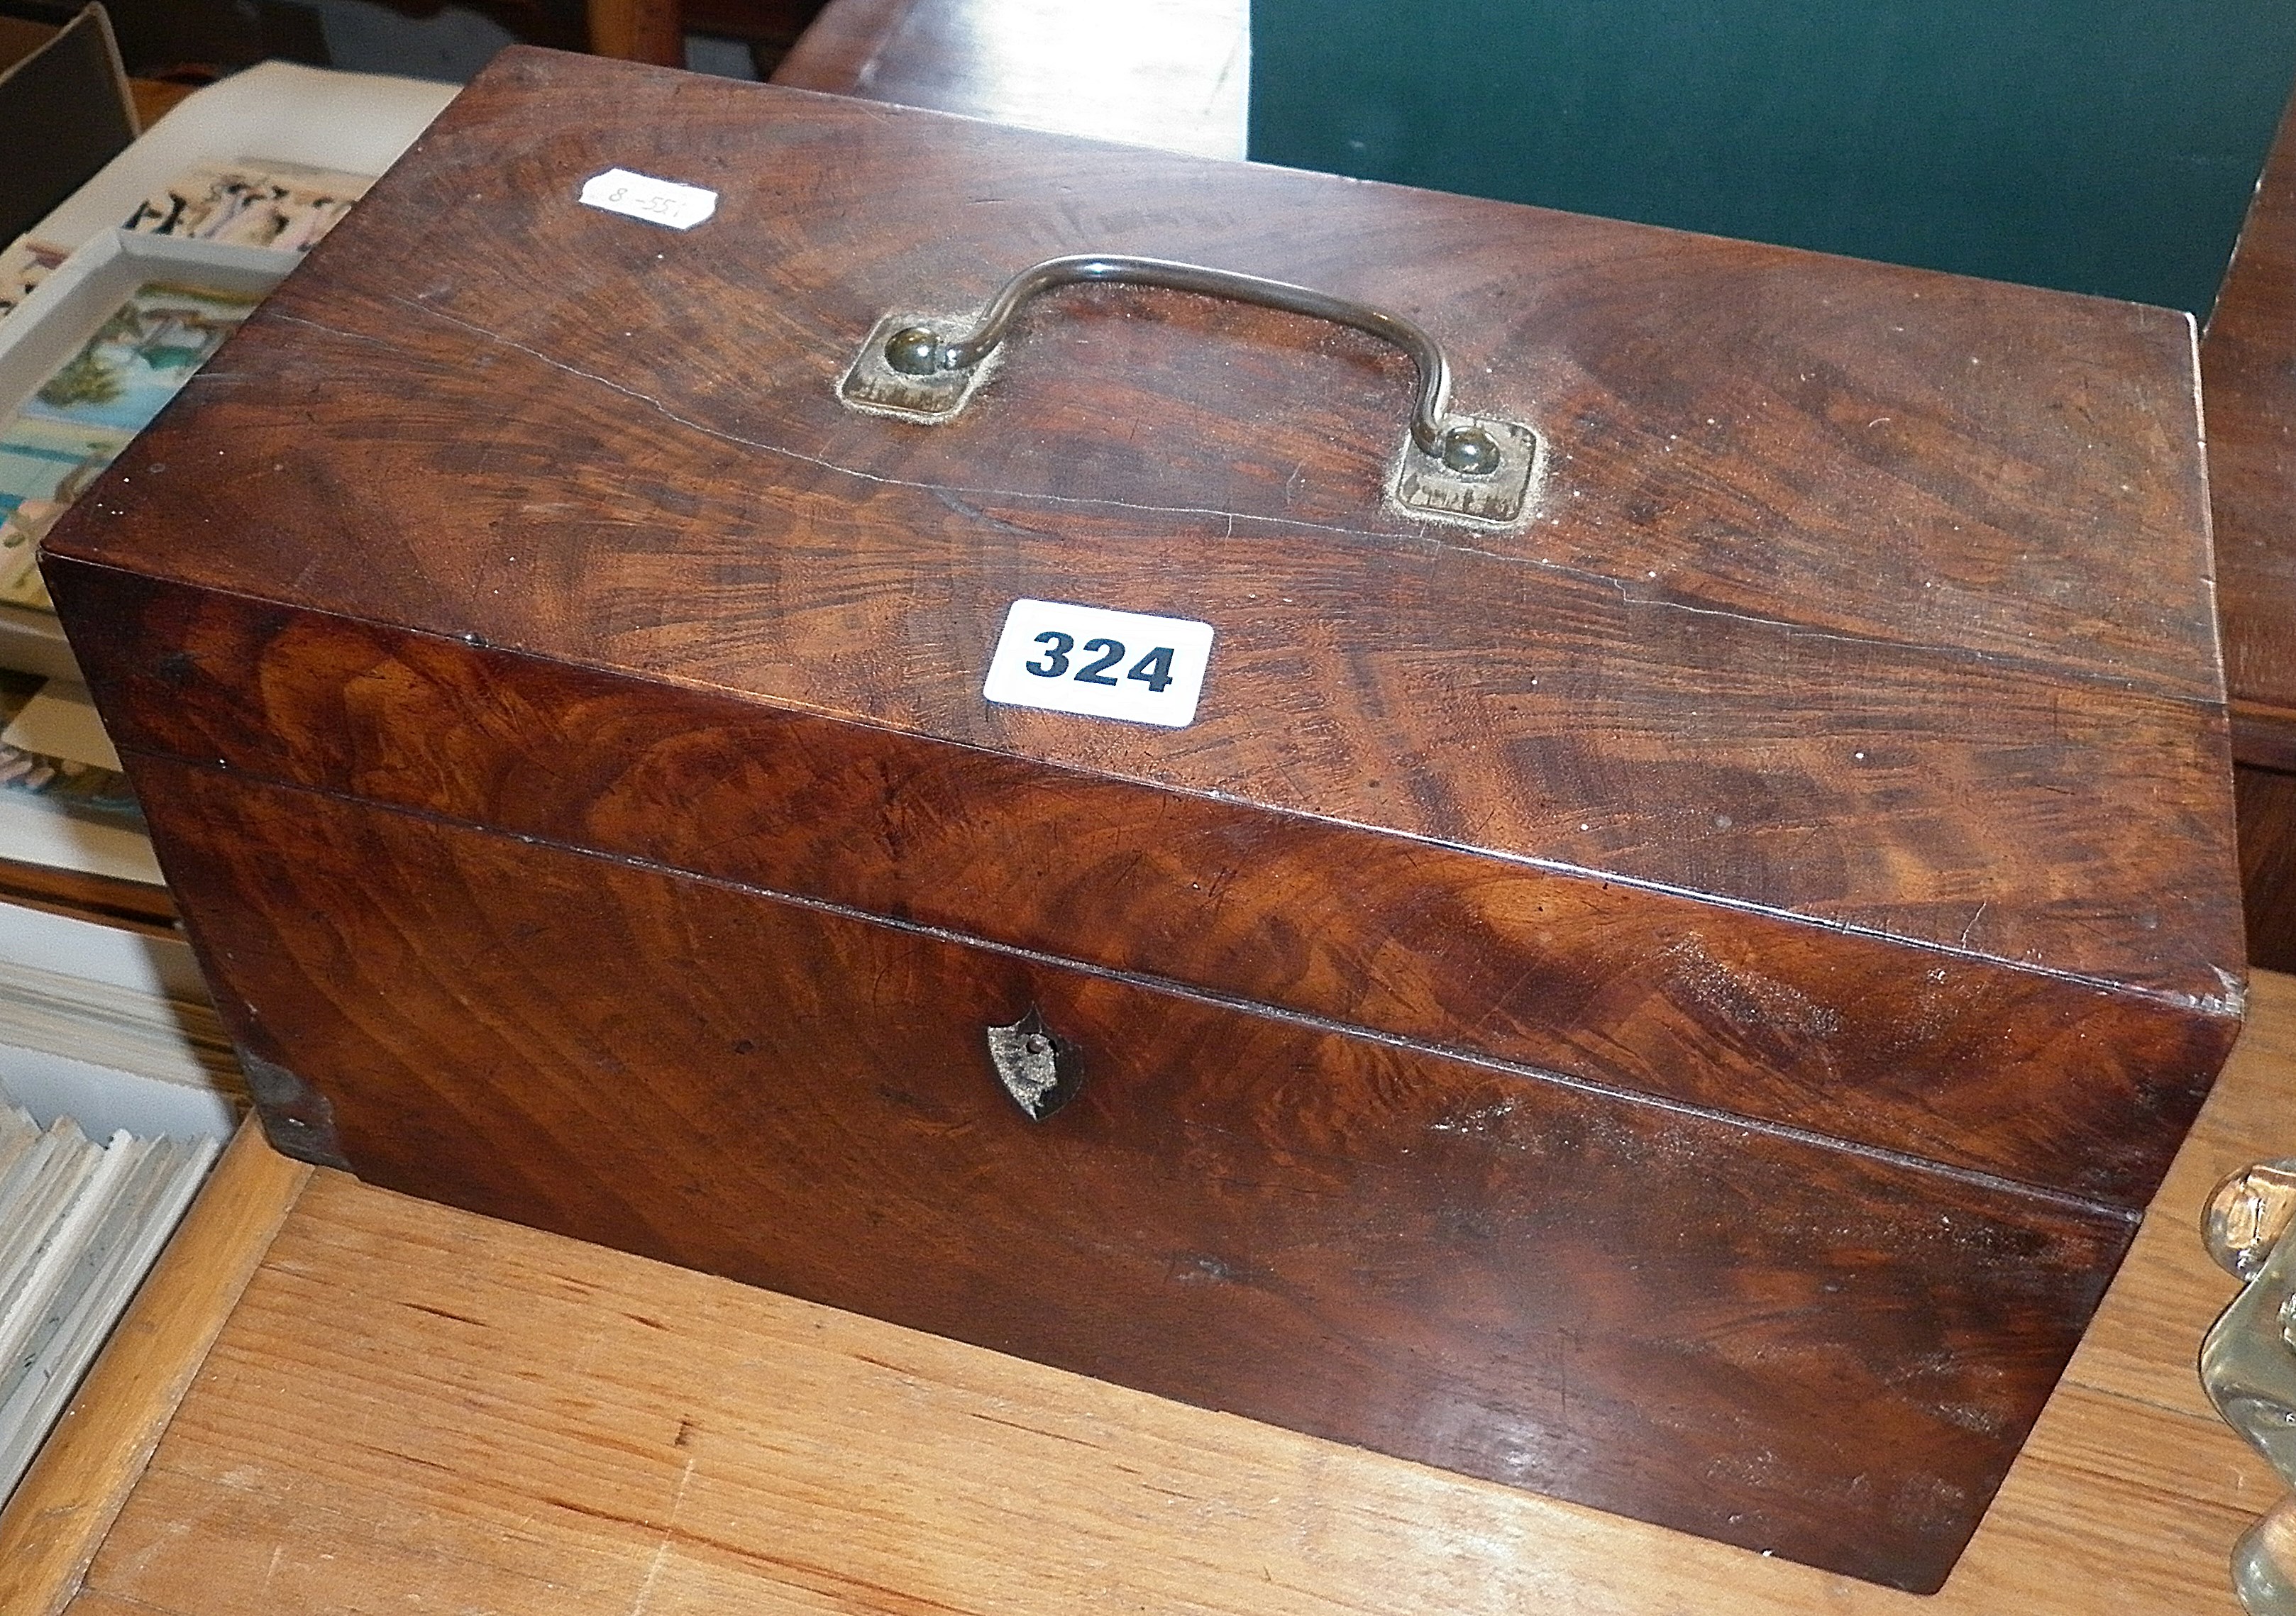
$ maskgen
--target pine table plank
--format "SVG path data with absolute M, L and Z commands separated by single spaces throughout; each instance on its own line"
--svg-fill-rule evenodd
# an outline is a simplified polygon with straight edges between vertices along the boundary
M 2232 1539 L 2277 1491 L 2267 1472 L 2207 1411 L 2190 1367 L 2200 1333 L 2233 1290 L 2199 1250 L 2196 1210 L 2220 1171 L 2296 1147 L 2296 980 L 2259 974 L 2251 1028 L 2097 1322 L 1967 1556 L 1940 1595 L 1925 1600 L 1119 1389 L 741 1286 L 400 1198 L 323 1171 L 291 1215 L 90 1571 L 74 1616 L 247 1612 L 882 1612 L 887 1616 L 1050 1609 L 1292 1613 L 1568 1610 L 1590 1616 L 2022 1614 L 2234 1615 L 2224 1562 Z

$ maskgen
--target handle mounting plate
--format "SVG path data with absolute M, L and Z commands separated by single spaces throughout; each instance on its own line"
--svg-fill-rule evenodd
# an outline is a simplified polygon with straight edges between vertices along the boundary
M 1528 507 L 1539 467 L 1543 442 L 1536 432 L 1523 424 L 1499 419 L 1477 417 L 1457 422 L 1480 428 L 1496 442 L 1501 452 L 1497 470 L 1486 475 L 1470 476 L 1453 471 L 1406 438 L 1398 459 L 1390 496 L 1405 513 L 1430 520 L 1466 521 L 1480 525 L 1512 527 L 1521 521 Z
M 931 330 L 945 341 L 954 341 L 965 329 L 966 322 L 895 312 L 881 318 L 837 384 L 838 396 L 849 408 L 929 425 L 954 419 L 988 375 L 1002 355 L 994 354 L 969 368 L 915 376 L 895 370 L 886 358 L 886 346 L 895 332 L 914 326 Z

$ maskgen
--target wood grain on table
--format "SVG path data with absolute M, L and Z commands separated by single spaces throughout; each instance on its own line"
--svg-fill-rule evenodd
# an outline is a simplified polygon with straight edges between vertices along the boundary
M 70 1608 L 78 1616 L 320 1611 L 654 1612 L 1135 1611 L 1274 1612 L 1570 1611 L 1580 1616 L 2231 1616 L 2225 1559 L 2234 1538 L 2279 1490 L 2268 1472 L 2210 1412 L 2191 1368 L 2199 1336 L 2234 1288 L 2200 1251 L 2197 1208 L 2219 1175 L 2289 1147 L 2296 1089 L 2296 980 L 2262 975 L 2247 1036 L 2159 1198 L 2098 1320 L 1970 1550 L 1941 1595 L 1924 1600 L 1145 1395 L 576 1243 L 409 1201 L 323 1171 L 289 1218 Z

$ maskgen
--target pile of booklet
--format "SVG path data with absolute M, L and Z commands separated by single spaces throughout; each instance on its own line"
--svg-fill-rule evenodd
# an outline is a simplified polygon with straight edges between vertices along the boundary
M 182 1215 L 219 1150 L 213 1138 L 137 1138 L 123 1129 L 99 1144 L 65 1118 L 42 1129 L 29 1115 L 0 1099 L 0 1501 L 12 1492 Z

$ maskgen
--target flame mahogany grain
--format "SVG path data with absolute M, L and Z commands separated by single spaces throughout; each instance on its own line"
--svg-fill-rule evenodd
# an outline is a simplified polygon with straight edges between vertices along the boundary
M 243 1022 L 250 1053 L 322 1076 L 343 1151 L 370 1182 L 721 1274 L 1127 1384 L 1894 1583 L 1941 1578 L 1938 1545 L 1972 1532 L 2135 1229 L 2111 1213 L 1365 1038 L 587 854 L 144 756 L 137 777 L 170 804 L 164 854 L 210 952 L 261 1008 Z M 989 1078 L 978 1029 L 1036 1007 L 1087 1053 L 1084 1088 L 1048 1125 L 1029 1123 Z M 545 954 L 582 968 L 537 974 Z
M 47 573 L 235 1035 L 261 1073 L 275 1137 L 321 1136 L 365 1177 L 1123 1382 L 1915 1588 L 1942 1579 L 2056 1377 L 2238 1028 L 2243 970 L 2189 322 L 2157 310 L 519 50 L 478 81 L 50 537 Z M 1382 506 L 1408 369 L 1367 338 L 1208 299 L 1102 287 L 1046 298 L 964 418 L 918 429 L 843 410 L 832 383 L 883 312 L 964 313 L 1026 261 L 1086 249 L 1195 258 L 1356 296 L 1425 322 L 1452 350 L 1461 407 L 1530 420 L 1551 447 L 1536 517 L 1514 532 L 1424 526 Z M 1218 634 L 1199 721 L 1171 731 L 984 704 L 979 685 L 1006 604 L 1022 595 L 1204 619 Z M 1037 1126 L 997 1089 L 980 1032 L 1035 1007 L 1086 1062 L 1078 1097 Z M 580 181 L 613 165 L 719 190 L 718 215 L 685 235 L 578 206 Z
M 48 570 L 76 621 L 104 626 L 80 651 L 122 744 L 766 888 L 1315 1015 L 2118 1202 L 2140 1206 L 2224 1054 L 2227 1021 L 1980 958 L 1922 956 L 1909 978 L 1900 944 L 1781 917 L 1360 831 L 1318 818 L 1045 766 L 1030 759 L 167 583 L 54 558 Z

